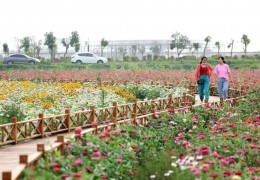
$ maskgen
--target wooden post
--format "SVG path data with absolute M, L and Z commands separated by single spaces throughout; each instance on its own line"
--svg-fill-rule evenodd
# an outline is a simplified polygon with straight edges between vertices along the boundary
M 94 122 L 95 118 L 95 107 L 94 106 L 90 106 L 91 113 L 90 116 L 90 122 Z
M 64 136 L 57 136 L 57 142 L 60 142 L 61 144 L 60 148 L 59 149 L 62 155 L 64 155 Z
M 171 93 L 168 97 L 169 101 L 168 102 L 168 106 L 171 110 L 172 106 L 172 102 L 173 102 L 172 98 L 172 94 Z
M 153 111 L 155 108 L 155 101 L 156 97 L 154 96 L 152 96 L 152 102 L 151 100 L 152 106 Z
M 186 93 L 183 93 L 182 98 L 183 105 L 186 106 Z
M 223 103 L 224 99 L 222 98 L 220 98 L 220 107 L 224 106 L 223 105 Z
M 133 123 L 135 125 L 137 125 L 136 116 L 136 114 L 134 113 L 132 113 Z
M 65 121 L 66 127 L 68 131 L 69 133 L 71 128 L 70 125 L 70 110 L 68 109 L 65 110 L 66 117 Z
M 28 166 L 28 155 L 20 155 L 19 158 L 19 163 L 22 164 L 26 164 L 24 165 Z
M 133 113 L 135 113 L 136 115 L 137 111 L 137 99 L 134 99 L 133 104 L 134 102 L 133 107 Z
M 116 118 L 117 118 L 117 102 L 113 102 L 113 117 Z
M 40 120 L 39 127 L 38 127 L 41 134 L 42 138 L 44 137 L 44 122 L 43 113 L 40 113 L 38 117 L 39 117 Z
M 13 179 L 12 176 L 12 172 L 8 171 L 9 172 L 2 172 L 2 180 L 12 180 Z
M 17 118 L 16 117 L 12 117 L 11 119 L 11 123 L 14 123 L 13 127 L 11 131 L 11 135 L 13 140 L 14 140 L 15 144 L 17 144 Z
M 37 144 L 37 152 L 43 152 L 44 154 L 45 150 L 45 145 L 43 144 Z
M 111 85 L 114 86 L 115 82 L 114 84 L 114 80 L 112 80 Z

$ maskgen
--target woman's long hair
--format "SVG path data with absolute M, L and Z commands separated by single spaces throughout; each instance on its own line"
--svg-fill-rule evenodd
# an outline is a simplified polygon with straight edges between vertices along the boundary
M 205 56 L 204 55 L 201 59 L 200 63 L 201 65 L 204 58 L 207 60 L 207 57 Z
M 226 62 L 225 61 L 225 58 L 222 56 L 221 56 L 217 59 L 221 59 L 225 65 Z

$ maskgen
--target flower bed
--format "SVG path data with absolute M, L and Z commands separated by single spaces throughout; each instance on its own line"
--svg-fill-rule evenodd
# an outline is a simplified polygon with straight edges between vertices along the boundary
M 101 107 L 107 107 L 112 105 L 112 102 L 117 102 L 118 104 L 122 104 L 133 101 L 137 95 L 135 92 L 129 90 L 123 86 L 115 86 L 105 85 L 99 86 L 86 83 L 73 82 L 67 83 L 36 82 L 28 81 L 14 81 L 0 80 L 0 124 L 9 122 L 11 117 L 16 117 L 20 120 L 26 120 L 38 117 L 38 113 L 42 113 L 46 116 L 56 115 L 64 113 L 65 108 L 69 108 L 71 112 L 87 110 L 90 106 Z M 174 96 L 180 96 L 188 90 L 184 88 L 165 89 L 161 86 L 150 88 L 150 85 L 140 86 L 136 85 L 136 87 L 143 92 L 148 91 L 142 97 L 149 100 L 152 96 L 161 97 L 165 97 L 170 94 L 174 94 Z M 157 92 L 161 92 L 158 95 Z
M 80 128 L 75 129 L 76 134 L 74 139 L 71 139 L 66 145 L 65 156 L 62 156 L 57 152 L 52 155 L 47 153 L 44 160 L 42 158 L 34 170 L 29 169 L 24 173 L 23 178 L 28 179 L 133 179 L 198 179 L 260 179 L 260 159 L 259 155 L 260 151 L 259 141 L 260 133 L 259 129 L 260 123 L 260 116 L 259 112 L 260 108 L 260 96 L 259 92 L 255 92 L 248 97 L 240 100 L 234 107 L 225 106 L 220 108 L 204 106 L 194 108 L 195 114 L 189 113 L 185 115 L 177 114 L 170 115 L 164 114 L 159 117 L 154 116 L 149 123 L 142 126 L 135 126 L 131 124 L 119 126 L 115 129 L 111 128 L 101 133 L 97 136 L 89 134 L 82 136 Z

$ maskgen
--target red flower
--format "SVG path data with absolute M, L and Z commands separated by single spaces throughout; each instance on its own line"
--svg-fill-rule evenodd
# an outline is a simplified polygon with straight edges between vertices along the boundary
M 108 178 L 107 175 L 101 175 L 100 178 L 103 179 L 107 179 Z
M 83 156 L 87 156 L 88 155 L 88 151 L 83 151 L 82 154 Z
M 232 173 L 232 171 L 230 170 L 228 170 L 223 173 L 223 177 L 226 177 L 231 175 Z
M 235 175 L 241 176 L 242 174 L 242 172 L 241 171 L 237 171 L 236 173 L 235 171 Z
M 213 174 L 210 175 L 210 177 L 214 179 L 218 177 L 218 175 L 213 173 Z
M 54 169 L 54 172 L 58 172 L 57 173 L 61 171 L 61 168 L 59 167 L 54 167 L 53 171 Z
M 63 179 L 65 179 L 70 176 L 67 174 L 62 174 L 61 177 Z
M 73 178 L 81 178 L 82 176 L 82 174 L 78 173 L 73 173 L 72 177 L 73 175 Z
M 133 149 L 136 149 L 138 147 L 135 145 L 131 145 L 132 150 Z

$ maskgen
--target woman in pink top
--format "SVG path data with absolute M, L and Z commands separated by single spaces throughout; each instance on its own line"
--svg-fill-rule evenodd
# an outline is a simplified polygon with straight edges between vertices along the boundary
M 214 74 L 216 74 L 218 78 L 217 85 L 218 83 L 218 89 L 219 97 L 224 99 L 228 98 L 227 97 L 228 86 L 229 78 L 231 79 L 231 75 L 229 65 L 225 64 L 225 60 L 224 57 L 219 57 L 218 60 L 219 64 L 215 67 L 214 72 Z

